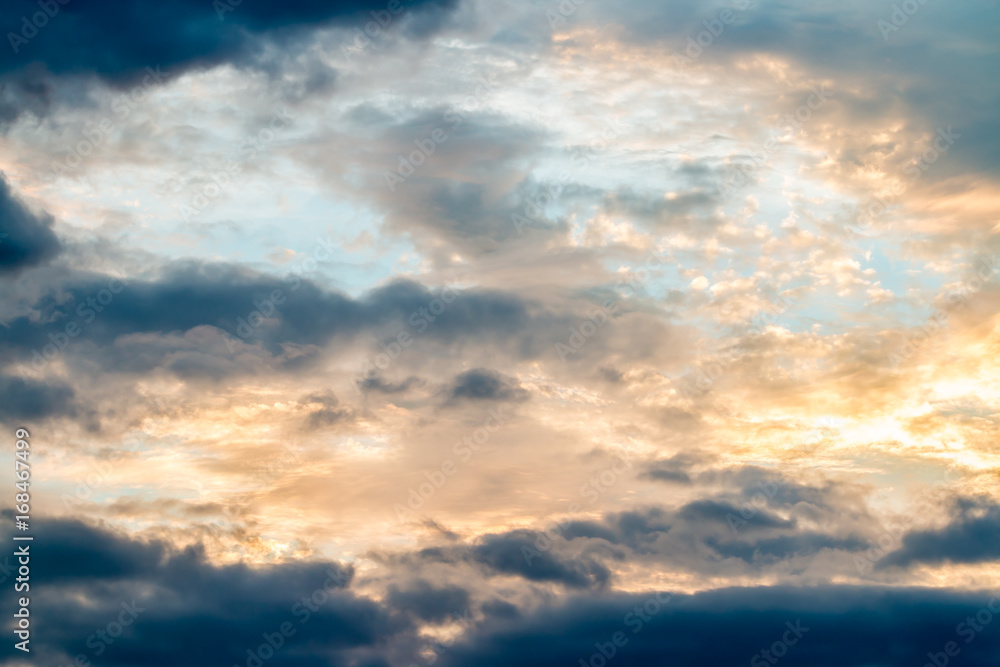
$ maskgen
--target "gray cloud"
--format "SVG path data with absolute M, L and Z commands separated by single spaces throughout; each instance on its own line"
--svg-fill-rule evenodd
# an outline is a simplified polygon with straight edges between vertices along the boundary
M 0 173 L 0 274 L 16 274 L 23 270 L 43 263 L 55 257 L 61 250 L 62 245 L 52 230 L 54 222 L 51 216 L 45 214 L 38 216 L 29 211 L 23 203 L 14 196 L 4 175 Z
M 450 392 L 450 400 L 454 401 L 462 399 L 481 401 L 523 401 L 529 399 L 529 393 L 522 387 L 517 379 L 506 376 L 494 370 L 480 368 L 463 372 L 456 377 Z
M 895 567 L 904 567 L 922 563 L 934 564 L 946 562 L 955 563 L 984 563 L 1000 560 L 1000 506 L 988 501 L 984 502 L 976 499 L 958 499 L 948 525 L 938 529 L 911 531 L 903 537 L 901 548 L 888 554 L 876 563 L 876 569 Z

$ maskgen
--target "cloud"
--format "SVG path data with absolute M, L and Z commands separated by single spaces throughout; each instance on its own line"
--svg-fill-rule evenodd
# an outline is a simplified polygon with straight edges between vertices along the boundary
M 620 630 L 630 639 L 607 664 L 747 664 L 800 618 L 812 628 L 784 663 L 871 665 L 922 657 L 963 619 L 974 598 L 959 589 L 988 578 L 1000 553 L 996 499 L 934 502 L 993 488 L 998 293 L 995 284 L 976 286 L 931 337 L 918 328 L 929 309 L 946 303 L 996 243 L 994 50 L 988 12 L 926 3 L 887 46 L 874 25 L 882 9 L 856 0 L 805 7 L 762 0 L 752 4 L 686 69 L 670 60 L 723 9 L 676 2 L 585 3 L 553 29 L 542 5 L 467 0 L 411 4 L 363 53 L 346 57 L 339 45 L 382 4 L 241 2 L 219 19 L 213 0 L 183 0 L 172 9 L 69 0 L 13 61 L 0 61 L 0 118 L 23 112 L 5 135 L 3 203 L 21 222 L 0 297 L 0 417 L 10 428 L 34 421 L 53 461 L 44 481 L 56 501 L 37 509 L 107 521 L 106 528 L 56 521 L 39 556 L 39 639 L 41 664 L 69 664 L 105 613 L 127 597 L 157 602 L 95 664 L 241 663 L 337 559 L 351 559 L 359 575 L 332 596 L 270 664 L 393 667 L 427 663 L 424 641 L 456 637 L 435 664 L 580 664 Z M 856 250 L 844 238 L 860 202 L 929 150 L 937 124 L 963 135 Z M 121 90 L 157 64 L 168 75 L 149 103 L 102 132 L 85 167 L 53 170 L 53 159 L 93 133 Z M 211 178 L 275 104 L 290 106 L 296 121 L 226 185 Z M 627 615 L 664 587 L 682 590 L 634 635 Z M 834 95 L 799 128 L 782 125 L 822 81 Z M 196 190 L 219 186 L 210 206 L 182 224 L 177 210 Z M 749 160 L 758 163 L 740 191 L 719 193 L 719 184 Z M 920 363 L 892 365 L 906 334 L 920 337 Z M 961 473 L 947 493 L 925 493 L 944 467 Z M 0 14 L 18 21 L 38 0 L 18 0 Z M 34 352 L 63 346 L 38 375 Z M 58 503 L 68 489 L 77 493 L 76 511 Z M 932 580 L 941 592 L 907 589 Z
M 659 593 L 571 597 L 540 608 L 516 621 L 482 627 L 439 655 L 442 666 L 474 664 L 489 667 L 515 663 L 527 667 L 588 663 L 594 655 L 603 660 L 624 667 L 637 667 L 664 662 L 681 667 L 748 664 L 757 656 L 759 664 L 769 664 L 760 654 L 780 642 L 789 641 L 780 654 L 782 665 L 821 667 L 861 667 L 874 664 L 924 664 L 928 652 L 940 653 L 949 641 L 961 646 L 964 660 L 973 667 L 993 665 L 993 654 L 1000 649 L 1000 639 L 995 632 L 972 633 L 976 643 L 965 647 L 968 634 L 956 635 L 956 625 L 988 604 L 993 594 L 933 590 L 836 587 L 791 588 L 778 586 L 725 589 L 690 595 Z M 619 631 L 626 643 L 615 646 L 611 640 Z
M 550 552 L 537 550 L 538 539 L 541 534 L 530 531 L 514 531 L 509 533 L 483 536 L 472 552 L 476 561 L 500 573 L 516 575 L 530 581 L 559 583 L 571 588 L 604 587 L 610 582 L 611 573 L 606 567 L 589 558 L 561 559 Z
M 439 105 L 428 111 L 423 105 L 383 108 L 364 103 L 345 116 L 344 123 L 371 138 L 362 147 L 351 141 L 342 149 L 351 151 L 368 172 L 366 196 L 386 212 L 387 229 L 407 236 L 442 265 L 451 263 L 441 249 L 442 242 L 464 256 L 478 257 L 513 251 L 530 251 L 540 238 L 560 238 L 569 230 L 565 220 L 549 216 L 545 208 L 553 202 L 553 192 L 563 192 L 557 198 L 572 202 L 573 178 L 563 184 L 536 179 L 529 168 L 531 161 L 546 155 L 551 128 L 506 117 L 491 110 L 494 102 L 508 85 L 516 85 L 516 81 L 506 82 L 493 72 L 469 82 L 466 99 L 459 96 L 454 105 Z M 317 158 L 332 187 L 342 187 L 344 163 L 325 154 Z M 543 210 L 535 211 L 538 201 L 543 202 Z M 341 145 L 334 137 L 330 148 Z M 518 222 L 513 216 L 520 216 L 527 224 Z
M 19 0 L 0 7 L 0 21 L 9 46 L 0 53 L 0 80 L 11 90 L 8 96 L 0 87 L 0 120 L 11 122 L 26 112 L 42 118 L 52 112 L 56 102 L 71 108 L 85 103 L 86 93 L 73 88 L 92 86 L 95 77 L 121 91 L 146 79 L 154 71 L 157 78 L 172 80 L 190 71 L 209 70 L 227 64 L 268 73 L 285 100 L 294 103 L 311 94 L 329 91 L 337 75 L 328 64 L 294 62 L 307 48 L 309 33 L 332 27 L 364 31 L 378 39 L 390 32 L 421 41 L 441 30 L 456 6 L 455 0 L 410 0 L 393 4 L 385 0 L 300 0 L 288 3 L 256 3 L 222 0 L 205 4 L 196 0 L 180 0 L 167 11 L 151 8 L 138 0 L 42 3 L 50 8 L 46 13 L 37 2 Z M 295 84 L 284 80 L 283 68 L 293 67 L 306 76 Z M 343 47 L 356 47 L 357 36 L 352 32 L 343 38 Z
M 303 398 L 300 403 L 311 405 L 316 404 L 320 407 L 310 412 L 307 419 L 308 427 L 313 430 L 349 422 L 353 419 L 355 413 L 349 408 L 340 406 L 338 398 L 330 392 L 324 395 L 316 395 Z
M 606 587 L 610 583 L 611 571 L 594 558 L 562 553 L 544 546 L 540 550 L 540 539 L 546 539 L 543 533 L 530 530 L 515 530 L 504 533 L 492 533 L 479 536 L 472 546 L 437 547 L 424 549 L 411 554 L 400 554 L 394 558 L 405 567 L 419 563 L 439 563 L 453 566 L 463 563 L 474 564 L 489 577 L 499 574 L 517 577 L 528 582 L 557 584 L 573 589 Z
M 450 619 L 456 615 L 460 616 L 469 608 L 470 596 L 464 589 L 453 586 L 436 587 L 426 580 L 418 580 L 405 589 L 401 589 L 390 585 L 386 601 L 393 609 L 408 612 L 425 621 L 438 622 Z
M 955 512 L 944 527 L 937 529 L 921 530 L 909 532 L 903 537 L 901 548 L 886 555 L 876 563 L 876 568 L 904 567 L 918 563 L 937 564 L 945 562 L 952 563 L 985 563 L 1000 560 L 1000 506 L 988 501 L 984 502 L 972 499 L 961 499 L 955 503 Z
M 57 74 L 93 73 L 112 81 L 125 79 L 143 72 L 145 68 L 159 66 L 178 74 L 189 68 L 207 68 L 227 62 L 243 62 L 256 52 L 263 36 L 284 42 L 296 28 L 325 26 L 334 23 L 341 25 L 363 24 L 371 19 L 370 12 L 386 11 L 387 3 L 383 0 L 339 0 L 332 2 L 310 0 L 282 3 L 221 2 L 207 5 L 196 0 L 180 0 L 168 11 L 150 7 L 136 0 L 117 2 L 101 0 L 92 2 L 59 4 L 57 13 L 35 31 L 24 27 L 23 17 L 30 17 L 40 9 L 34 2 L 14 2 L 6 4 L 0 12 L 0 25 L 17 33 L 37 33 L 24 44 L 18 43 L 16 53 L 6 49 L 0 63 L 0 73 L 12 71 L 29 62 L 42 62 L 50 72 Z M 414 0 L 405 4 L 407 9 L 428 9 L 431 13 L 448 11 L 454 4 L 448 0 Z
M 11 422 L 19 422 L 43 419 L 53 416 L 74 416 L 76 412 L 74 405 L 75 392 L 70 386 L 58 381 L 47 383 L 31 378 L 14 377 L 0 374 L 0 419 Z
M 702 457 L 694 453 L 681 452 L 668 459 L 651 462 L 645 471 L 641 473 L 641 477 L 648 479 L 671 483 L 690 484 L 692 481 L 690 468 L 702 462 Z
M 667 592 L 623 593 L 581 585 L 572 594 L 524 606 L 491 596 L 479 603 L 464 587 L 417 578 L 405 585 L 391 585 L 380 603 L 353 593 L 353 569 L 331 562 L 288 562 L 259 567 L 211 565 L 197 545 L 180 550 L 160 541 L 144 541 L 72 520 L 43 520 L 37 529 L 47 548 L 31 555 L 39 573 L 39 589 L 32 597 L 32 616 L 50 630 L 33 638 L 32 650 L 43 664 L 59 664 L 83 654 L 109 665 L 158 664 L 245 664 L 246 658 L 287 622 L 295 631 L 274 654 L 273 664 L 321 664 L 322 660 L 361 665 L 406 664 L 431 645 L 441 665 L 546 665 L 587 661 L 620 632 L 614 660 L 623 666 L 651 664 L 665 657 L 678 666 L 746 663 L 778 641 L 793 639 L 783 660 L 790 665 L 863 667 L 893 655 L 893 664 L 915 664 L 954 640 L 963 650 L 963 660 L 973 667 L 991 665 L 1000 640 L 993 632 L 971 633 L 959 633 L 963 621 L 996 600 L 995 593 L 933 589 L 831 586 L 726 588 L 687 595 Z M 505 571 L 520 571 L 523 558 L 515 540 L 493 536 L 476 547 L 475 555 Z M 412 619 L 435 624 L 465 618 L 458 640 L 435 645 L 420 640 Z M 119 618 L 124 605 L 137 611 L 134 621 L 110 643 L 96 642 L 96 631 Z M 566 573 L 554 571 L 534 581 L 562 580 Z M 15 649 L 6 644 L 2 656 L 12 658 Z
M 253 569 L 244 565 L 217 566 L 207 562 L 202 549 L 196 545 L 180 551 L 161 542 L 146 542 L 73 521 L 44 520 L 37 523 L 37 538 L 46 542 L 47 550 L 31 551 L 31 562 L 38 574 L 38 589 L 32 586 L 31 617 L 51 631 L 32 637 L 32 655 L 42 664 L 63 664 L 81 654 L 107 665 L 245 664 L 248 651 L 267 643 L 263 635 L 278 632 L 283 623 L 290 623 L 295 631 L 272 664 L 318 664 L 324 660 L 376 660 L 387 640 L 413 627 L 400 612 L 391 612 L 347 590 L 354 571 L 335 562 L 294 562 Z M 119 619 L 124 604 L 140 612 L 123 632 L 109 632 L 113 642 L 101 642 L 94 633 Z M 4 659 L 18 654 L 9 644 L 2 649 Z
M 730 525 L 730 516 L 738 519 L 741 515 L 741 508 L 729 502 L 705 499 L 693 502 L 683 507 L 679 512 L 679 516 L 690 522 L 709 522 L 719 525 Z M 794 520 L 786 519 L 764 510 L 758 510 L 748 526 L 752 525 L 754 529 L 781 528 L 792 528 L 796 525 Z
M 506 376 L 496 371 L 480 368 L 466 371 L 457 376 L 450 391 L 450 399 L 454 401 L 462 399 L 477 401 L 523 401 L 528 399 L 529 395 L 517 379 Z
M 391 395 L 405 393 L 412 387 L 421 385 L 422 381 L 418 377 L 411 376 L 400 382 L 394 383 L 379 377 L 364 378 L 357 381 L 358 388 L 367 393 L 372 392 Z
M 17 274 L 25 269 L 45 263 L 57 255 L 62 249 L 61 243 L 52 230 L 54 219 L 47 214 L 35 215 L 27 209 L 23 202 L 14 196 L 4 175 L 0 172 L 0 274 Z
M 61 331 L 69 322 L 76 322 L 81 330 L 71 349 L 86 341 L 101 347 L 100 357 L 107 367 L 123 372 L 144 373 L 163 364 L 182 376 L 219 378 L 254 369 L 236 362 L 238 350 L 250 350 L 259 345 L 272 356 L 286 355 L 288 345 L 320 346 L 335 338 L 349 339 L 363 331 L 395 333 L 413 327 L 410 316 L 431 303 L 436 296 L 420 284 L 402 279 L 373 290 L 356 300 L 295 277 L 284 280 L 231 265 L 183 262 L 167 267 L 159 279 L 129 281 L 109 302 L 94 303 L 111 278 L 82 274 L 61 288 L 62 299 L 48 292 L 33 305 L 40 317 L 24 315 L 8 321 L 4 348 L 29 354 L 47 343 L 46 333 Z M 526 304 L 516 296 L 483 290 L 466 292 L 434 320 L 422 322 L 426 331 L 415 338 L 450 341 L 467 337 L 499 338 L 530 325 Z M 203 327 L 212 327 L 217 333 L 213 335 Z M 284 359 L 291 367 L 295 360 Z
M 775 537 L 746 542 L 742 541 L 721 542 L 713 538 L 706 539 L 705 543 L 714 549 L 722 556 L 728 558 L 739 558 L 749 563 L 775 563 L 796 557 L 815 554 L 823 549 L 829 549 L 849 551 L 861 551 L 868 548 L 868 543 L 859 537 L 849 538 L 839 538 L 821 533 L 800 533 L 800 534 Z

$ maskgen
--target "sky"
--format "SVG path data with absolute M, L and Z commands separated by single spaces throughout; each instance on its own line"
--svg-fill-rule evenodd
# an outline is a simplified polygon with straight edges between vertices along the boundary
M 175 0 L 7 0 L 0 13 L 0 400 L 4 452 L 30 451 L 30 645 L 18 636 L 16 488 L 2 500 L 1 606 L 5 614 L 2 665 L 289 667 L 641 666 L 978 667 L 1000 663 L 1000 280 L 1000 58 L 996 1 L 546 0 Z

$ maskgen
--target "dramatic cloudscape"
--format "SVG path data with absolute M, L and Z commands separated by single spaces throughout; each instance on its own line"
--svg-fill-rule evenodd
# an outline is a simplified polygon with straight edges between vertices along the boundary
M 176 0 L 6 0 L 0 17 L 0 417 L 9 472 L 0 521 L 4 665 L 282 667 L 654 667 L 899 667 L 1000 665 L 1000 47 L 997 2 L 568 0 Z M 16 489 L 16 451 L 30 451 L 30 488 Z M 30 590 L 18 588 L 18 547 L 30 544 Z M 30 644 L 19 635 L 18 609 L 30 609 Z M 23 513 L 21 492 L 30 497 L 30 529 L 17 527 Z

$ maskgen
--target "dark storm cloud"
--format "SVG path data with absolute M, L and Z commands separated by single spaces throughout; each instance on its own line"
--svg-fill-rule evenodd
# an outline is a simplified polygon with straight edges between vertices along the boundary
M 163 365 L 183 377 L 219 378 L 253 369 L 238 361 L 238 344 L 259 345 L 292 371 L 303 358 L 285 355 L 285 344 L 320 346 L 336 337 L 350 337 L 366 331 L 376 334 L 381 330 L 420 333 L 416 340 L 431 339 L 447 342 L 474 336 L 486 341 L 501 340 L 534 324 L 526 302 L 515 296 L 488 290 L 465 291 L 430 323 L 422 319 L 423 332 L 413 328 L 412 315 L 428 308 L 437 295 L 415 282 L 397 281 L 372 291 L 357 300 L 295 278 L 284 280 L 227 265 L 204 265 L 193 262 L 174 265 L 157 281 L 132 280 L 112 296 L 109 302 L 97 302 L 111 278 L 84 276 L 42 297 L 33 307 L 39 317 L 22 316 L 6 322 L 0 357 L 29 357 L 49 342 L 49 334 L 58 335 L 72 322 L 80 327 L 69 348 L 70 354 L 85 341 L 98 347 L 97 357 L 107 370 L 142 373 Z M 227 338 L 216 337 L 211 341 L 183 334 L 207 325 L 226 332 Z
M 43 371 L 49 364 L 41 355 L 59 354 L 73 373 L 104 373 L 143 374 L 162 368 L 183 379 L 217 381 L 233 377 L 274 372 L 296 373 L 314 367 L 332 340 L 368 345 L 372 359 L 395 343 L 401 331 L 407 333 L 413 350 L 427 345 L 450 346 L 460 342 L 490 346 L 518 359 L 552 357 L 556 342 L 564 342 L 571 326 L 579 324 L 579 316 L 568 310 L 553 311 L 529 299 L 499 290 L 470 288 L 459 291 L 439 313 L 432 304 L 441 304 L 439 291 L 408 280 L 397 280 L 355 298 L 292 276 L 284 279 L 231 265 L 189 261 L 170 264 L 154 279 L 130 278 L 126 284 L 111 276 L 77 273 L 37 297 L 30 310 L 1 324 L 0 360 L 29 362 L 35 371 Z M 526 400 L 530 395 L 514 380 L 479 368 L 460 377 L 444 391 L 443 400 Z M 382 383 L 362 386 L 365 391 L 404 391 L 409 381 L 397 385 L 387 379 Z M 592 355 L 602 353 L 598 345 L 591 344 Z M 358 373 L 362 373 L 365 359 L 358 358 Z
M 450 399 L 454 401 L 459 399 L 498 401 L 523 401 L 528 399 L 529 395 L 516 378 L 509 377 L 490 369 L 479 368 L 470 370 L 462 373 L 455 378 L 454 384 L 450 391 Z
M 914 531 L 904 536 L 899 550 L 888 554 L 876 563 L 876 568 L 900 567 L 918 563 L 980 563 L 1000 560 L 1000 506 L 967 499 L 958 501 L 955 514 L 945 527 L 935 530 Z
M 9 43 L 0 56 L 0 76 L 31 62 L 42 62 L 50 72 L 57 74 L 93 73 L 110 81 L 122 81 L 143 73 L 146 67 L 159 66 L 177 75 L 190 68 L 209 67 L 227 62 L 239 63 L 251 57 L 259 47 L 259 38 L 266 35 L 280 40 L 293 34 L 292 29 L 336 23 L 343 25 L 363 24 L 373 19 L 368 12 L 387 11 L 387 0 L 296 0 L 281 2 L 205 2 L 201 0 L 179 0 L 168 5 L 144 3 L 137 0 L 78 0 L 51 2 L 55 14 L 36 30 L 24 27 L 24 16 L 30 21 L 40 10 L 39 3 L 31 0 L 11 0 L 0 7 L 0 23 Z M 455 4 L 450 0 L 410 0 L 402 3 L 402 10 L 425 9 L 434 16 L 444 13 Z M 20 37 L 33 34 L 25 43 L 9 37 L 11 32 Z M 232 7 L 232 11 L 219 11 L 219 7 Z
M 476 565 L 488 576 L 499 574 L 513 575 L 531 582 L 559 584 L 571 589 L 592 588 L 604 588 L 610 581 L 611 573 L 607 568 L 589 556 L 580 557 L 555 553 L 556 550 L 543 546 L 544 534 L 530 530 L 516 530 L 504 533 L 481 535 L 473 546 L 464 546 L 427 548 L 413 554 L 404 554 L 399 557 L 399 562 L 405 566 L 417 562 L 457 565 L 465 563 Z
M 547 667 L 551 665 L 612 664 L 618 667 L 644 667 L 662 664 L 683 667 L 775 664 L 760 653 L 785 640 L 790 645 L 769 654 L 790 667 L 850 667 L 922 665 L 928 662 L 928 652 L 941 653 L 949 641 L 961 649 L 962 664 L 977 667 L 993 666 L 1000 651 L 1000 634 L 992 631 L 975 634 L 966 624 L 961 635 L 956 631 L 960 623 L 986 606 L 992 593 L 959 593 L 936 590 L 866 589 L 843 587 L 794 588 L 789 587 L 724 589 L 687 596 L 660 594 L 573 597 L 539 609 L 519 620 L 485 626 L 439 656 L 444 667 L 473 664 L 482 667 L 516 664 L 522 667 Z M 624 646 L 608 646 L 617 632 L 623 633 Z M 599 643 L 607 656 L 613 649 L 613 659 L 601 656 Z
M 648 507 L 607 514 L 600 519 L 571 520 L 549 527 L 545 532 L 521 529 L 481 537 L 477 547 L 451 547 L 420 552 L 426 560 L 443 563 L 478 562 L 492 569 L 535 581 L 557 581 L 569 587 L 582 587 L 590 579 L 592 585 L 605 586 L 604 569 L 613 570 L 617 563 L 637 564 L 668 557 L 674 569 L 711 574 L 722 560 L 744 561 L 732 566 L 762 571 L 786 566 L 791 561 L 805 562 L 823 552 L 839 552 L 846 569 L 852 555 L 870 548 L 869 539 L 878 529 L 877 523 L 838 509 L 837 499 L 824 502 L 831 508 L 827 516 L 817 515 L 815 506 L 797 504 L 787 505 L 768 499 L 790 517 L 786 518 L 766 507 L 717 497 L 690 502 L 676 509 Z M 799 528 L 799 518 L 830 524 L 824 532 Z
M 308 31 L 332 25 L 366 30 L 377 37 L 389 30 L 421 41 L 441 29 L 451 15 L 455 0 L 343 0 L 296 0 L 292 2 L 243 2 L 239 0 L 182 0 L 165 5 L 145 3 L 135 0 L 13 0 L 0 6 L 0 20 L 6 44 L 0 53 L 0 121 L 11 123 L 26 112 L 44 118 L 55 105 L 88 106 L 92 103 L 84 91 L 95 76 L 120 90 L 147 80 L 148 69 L 169 80 L 190 71 L 229 64 L 265 72 L 285 101 L 294 104 L 310 95 L 330 91 L 336 79 L 336 72 L 326 64 L 299 57 L 310 42 Z M 343 43 L 350 46 L 357 37 L 351 34 Z M 294 70 L 294 82 L 285 75 Z M 39 5 L 49 6 L 48 15 Z
M 741 507 L 725 501 L 707 499 L 693 502 L 683 507 L 679 513 L 680 517 L 690 522 L 708 522 L 723 526 L 730 526 L 730 517 L 741 517 Z M 786 519 L 764 510 L 758 510 L 753 517 L 753 521 L 747 524 L 747 530 L 757 530 L 771 528 L 795 528 L 795 521 L 791 519 Z
M 82 276 L 62 289 L 68 300 L 57 299 L 55 293 L 46 294 L 33 307 L 42 315 L 38 320 L 24 316 L 7 322 L 6 342 L 11 348 L 25 350 L 41 348 L 48 333 L 62 331 L 68 323 L 76 322 L 81 329 L 70 350 L 84 341 L 107 347 L 120 336 L 131 334 L 161 334 L 182 333 L 199 326 L 213 326 L 238 336 L 239 323 L 255 310 L 273 314 L 275 305 L 263 305 L 279 290 L 288 295 L 280 329 L 271 337 L 275 340 L 293 340 L 305 343 L 319 342 L 328 337 L 355 327 L 361 316 L 362 307 L 344 296 L 322 292 L 311 284 L 304 283 L 294 293 L 287 282 L 229 266 L 186 263 L 175 266 L 158 281 L 131 280 L 126 286 L 114 282 L 118 292 L 101 303 L 101 294 L 108 291 L 109 276 Z M 154 367 L 167 357 L 176 344 L 166 340 L 144 339 L 130 344 L 128 355 L 114 355 L 107 349 L 105 360 L 113 370 L 142 372 Z M 265 325 L 255 339 L 266 339 L 270 330 Z M 310 302 L 316 308 L 311 317 L 306 311 Z
M 795 557 L 815 554 L 823 549 L 829 549 L 847 551 L 862 551 L 868 548 L 868 543 L 859 537 L 849 538 L 838 538 L 820 533 L 802 533 L 750 541 L 736 541 L 722 542 L 713 538 L 707 538 L 704 543 L 726 558 L 738 558 L 746 562 L 760 565 L 778 562 Z
M 594 560 L 586 557 L 561 559 L 549 551 L 537 551 L 538 539 L 541 534 L 531 531 L 519 530 L 507 533 L 482 536 L 479 544 L 473 548 L 472 555 L 475 561 L 499 573 L 515 575 L 530 581 L 559 583 L 570 588 L 586 588 L 607 586 L 612 575 L 607 568 Z
M 662 534 L 668 533 L 672 528 L 668 514 L 663 510 L 656 508 L 626 511 L 608 517 L 608 523 L 613 526 L 621 537 L 621 541 L 637 552 L 641 552 L 647 549 L 647 545 L 653 542 Z
M 74 392 L 72 388 L 60 382 L 46 383 L 30 378 L 13 377 L 0 374 L 0 420 L 37 420 L 56 415 L 66 415 L 71 416 L 76 414 L 73 402 Z
M 572 522 L 561 534 L 568 540 L 582 537 L 603 539 L 613 544 L 627 547 L 631 551 L 615 556 L 631 559 L 648 554 L 669 554 L 676 567 L 706 572 L 717 565 L 713 558 L 705 558 L 705 546 L 723 558 L 736 558 L 756 568 L 765 568 L 796 558 L 813 556 L 823 550 L 844 551 L 845 555 L 866 550 L 870 545 L 863 537 L 844 529 L 831 528 L 828 533 L 799 530 L 795 518 L 784 519 L 773 513 L 751 505 L 745 506 L 718 499 L 706 499 L 686 504 L 674 512 L 653 508 L 607 515 L 601 523 L 587 522 Z
M 602 540 L 611 544 L 631 546 L 637 552 L 642 551 L 643 543 L 653 542 L 659 534 L 668 532 L 671 527 L 666 521 L 668 514 L 659 508 L 649 508 L 608 515 L 599 521 L 589 520 L 572 520 L 559 523 L 542 532 L 525 530 L 518 530 L 490 537 L 494 538 L 503 537 L 505 541 L 530 543 L 533 550 L 547 552 L 551 550 L 561 554 L 564 544 L 577 540 Z M 620 558 L 622 554 L 616 554 L 615 558 Z M 532 564 L 536 559 L 530 558 Z
M 266 643 L 262 635 L 276 633 L 284 622 L 296 630 L 268 665 L 296 665 L 343 664 L 350 659 L 373 665 L 388 638 L 410 631 L 411 625 L 402 614 L 388 612 L 373 602 L 346 592 L 353 572 L 335 563 L 293 563 L 252 568 L 241 565 L 216 567 L 207 562 L 200 547 L 177 551 L 157 542 L 144 543 L 71 521 L 40 521 L 36 536 L 47 548 L 32 550 L 31 619 L 49 631 L 32 635 L 32 655 L 41 665 L 67 664 L 80 654 L 101 665 L 245 665 L 248 651 Z M 124 631 L 109 644 L 98 642 L 95 632 L 118 620 L 124 605 L 140 611 Z M 9 641 L 2 649 L 4 659 L 17 654 Z
M 565 541 L 582 540 L 602 540 L 613 545 L 621 545 L 629 547 L 633 554 L 655 553 L 654 543 L 662 536 L 668 533 L 672 527 L 672 518 L 669 513 L 659 508 L 644 508 L 607 515 L 599 522 L 587 520 L 570 521 L 549 531 L 545 539 L 551 539 L 553 533 Z M 627 555 L 620 552 L 604 552 L 616 559 L 621 559 Z
M 618 543 L 620 540 L 618 533 L 606 526 L 596 522 L 590 521 L 574 521 L 568 523 L 560 533 L 566 540 L 583 539 L 602 539 L 610 543 Z
M 628 552 L 610 554 L 615 558 L 630 558 L 650 554 L 671 554 L 676 567 L 702 568 L 705 564 L 701 555 L 684 562 L 680 561 L 677 549 L 687 547 L 693 543 L 705 545 L 724 558 L 737 558 L 759 567 L 772 565 L 788 559 L 815 554 L 824 548 L 854 552 L 868 548 L 868 544 L 858 536 L 842 538 L 819 533 L 801 532 L 774 535 L 775 531 L 786 531 L 795 529 L 795 523 L 769 514 L 762 516 L 760 522 L 744 533 L 744 529 L 759 518 L 759 511 L 745 524 L 740 523 L 740 508 L 718 501 L 699 501 L 685 506 L 674 514 L 658 508 L 622 512 L 604 517 L 603 522 L 583 521 L 570 522 L 560 533 L 563 538 L 570 541 L 583 538 L 603 540 L 611 544 L 628 547 Z M 729 517 L 736 517 L 739 530 L 733 532 Z
M 866 588 L 828 586 L 731 588 L 686 595 L 666 593 L 623 594 L 583 585 L 573 594 L 523 609 L 497 597 L 481 604 L 479 615 L 469 616 L 470 594 L 458 584 L 437 585 L 422 579 L 391 589 L 381 603 L 353 595 L 349 588 L 353 572 L 335 563 L 289 563 L 256 567 L 211 565 L 198 546 L 179 551 L 159 542 L 142 542 L 66 519 L 39 523 L 37 535 L 46 548 L 33 552 L 32 619 L 47 631 L 33 635 L 32 651 L 40 665 L 69 664 L 77 654 L 105 665 L 245 665 L 248 648 L 255 649 L 287 622 L 296 631 L 264 664 L 279 666 L 340 664 L 383 665 L 426 664 L 417 652 L 424 646 L 410 617 L 437 622 L 469 617 L 457 642 L 435 646 L 435 664 L 540 667 L 556 664 L 577 665 L 614 648 L 613 664 L 627 667 L 666 663 L 679 666 L 770 664 L 761 654 L 765 649 L 791 667 L 866 667 L 870 665 L 922 665 L 954 641 L 964 666 L 994 666 L 1000 651 L 1000 635 L 992 631 L 1000 619 L 1000 601 L 995 592 L 959 592 L 936 589 Z M 509 536 L 489 536 L 473 552 L 506 570 L 503 560 L 524 560 L 518 547 L 510 558 L 499 554 L 518 542 Z M 133 622 L 97 655 L 92 637 L 122 615 L 123 606 L 138 610 Z M 5 660 L 16 654 L 9 641 L 0 651 Z M 303 603 L 320 590 L 326 593 L 310 606 Z M 789 644 L 775 652 L 772 647 L 783 640 Z
M 418 580 L 404 590 L 391 585 L 386 598 L 389 606 L 396 610 L 408 612 L 423 620 L 431 622 L 439 622 L 450 619 L 456 615 L 461 616 L 465 610 L 469 608 L 470 598 L 468 592 L 461 588 L 453 586 L 443 586 L 437 587 L 424 580 Z
M 52 231 L 53 219 L 47 215 L 35 216 L 12 193 L 4 175 L 0 172 L 0 276 L 7 274 L 15 274 L 26 268 L 38 265 L 57 255 L 61 248 L 60 242 Z
M 724 501 L 739 504 L 742 510 L 748 502 L 755 507 L 761 502 L 772 508 L 780 508 L 786 511 L 808 512 L 812 515 L 836 513 L 839 517 L 866 518 L 868 514 L 860 489 L 841 482 L 825 481 L 815 484 L 793 480 L 771 468 L 748 465 L 734 467 L 705 469 L 692 476 L 696 483 L 721 485 L 727 488 L 733 488 L 738 491 Z
M 152 571 L 166 560 L 168 555 L 167 546 L 161 542 L 141 542 L 123 538 L 88 526 L 80 522 L 71 520 L 49 520 L 40 525 L 41 531 L 51 542 L 48 549 L 37 553 L 35 563 L 45 573 L 47 582 L 59 584 L 75 581 L 87 581 L 96 582 L 100 580 L 128 578 Z
M 644 550 L 630 544 L 634 554 L 649 553 L 671 554 L 676 565 L 707 573 L 718 564 L 714 557 L 705 558 L 706 548 L 723 559 L 739 559 L 756 569 L 765 569 L 794 559 L 807 559 L 825 551 L 842 551 L 845 559 L 870 547 L 866 538 L 873 538 L 880 530 L 880 524 L 865 508 L 862 494 L 853 486 L 825 481 L 813 485 L 791 481 L 774 471 L 754 466 L 694 470 L 713 460 L 700 454 L 681 454 L 665 461 L 654 462 L 643 476 L 651 481 L 662 481 L 657 473 L 662 469 L 672 479 L 677 472 L 689 475 L 691 488 L 719 485 L 733 489 L 713 496 L 702 490 L 702 497 L 668 513 L 661 521 L 671 526 L 671 532 L 664 540 L 649 544 Z M 825 532 L 815 532 L 803 526 L 824 524 Z

